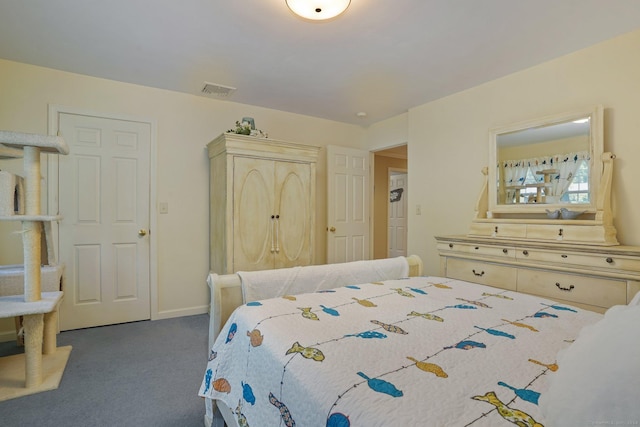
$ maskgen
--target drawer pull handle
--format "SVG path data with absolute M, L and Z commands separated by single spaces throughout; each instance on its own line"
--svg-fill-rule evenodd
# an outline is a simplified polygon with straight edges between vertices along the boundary
M 486 272 L 482 271 L 479 273 L 478 274 L 474 268 L 472 271 L 474 275 L 478 277 L 482 277 L 485 273 Z
M 453 248 L 454 245 L 451 243 L 450 242 L 448 246 L 450 247 L 448 248 Z
M 505 248 L 501 251 L 505 254 L 509 253 L 507 252 L 509 251 Z
M 611 264 L 615 261 L 610 257 L 607 257 L 606 260 L 607 263 Z
M 479 247 L 477 246 L 473 249 L 478 250 L 479 250 Z
M 569 256 L 565 254 L 562 254 L 561 256 L 562 258 L 566 258 Z
M 556 282 L 556 288 L 557 286 L 560 290 L 569 292 L 570 291 L 573 289 L 574 289 L 574 285 L 570 285 L 568 288 L 564 287 L 561 286 L 560 283 Z
M 563 235 L 563 230 L 561 227 L 559 230 L 559 236 L 562 237 Z
M 528 254 L 529 254 L 527 250 L 525 250 L 521 253 L 523 253 L 523 255 L 528 256 Z

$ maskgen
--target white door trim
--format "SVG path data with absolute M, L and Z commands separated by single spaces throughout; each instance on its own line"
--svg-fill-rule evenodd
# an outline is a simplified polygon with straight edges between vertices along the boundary
M 150 156 L 149 162 L 150 168 L 149 209 L 150 231 L 149 235 L 150 241 L 149 268 L 150 288 L 151 320 L 156 320 L 160 318 L 158 311 L 158 288 L 157 265 L 157 201 L 156 197 L 157 151 L 157 120 L 118 113 L 108 113 L 98 112 L 82 108 L 65 106 L 54 104 L 48 104 L 48 135 L 57 135 L 59 130 L 59 114 L 64 113 L 144 123 L 149 124 L 151 129 Z M 53 215 L 59 212 L 58 192 L 59 188 L 58 177 L 59 163 L 58 156 L 47 156 L 47 202 L 48 214 Z M 58 231 L 59 227 L 57 223 L 52 224 L 53 245 L 56 249 L 56 257 L 60 252 Z
M 368 188 L 369 206 L 369 259 L 373 259 L 374 251 L 375 247 L 374 230 L 375 215 L 374 217 L 375 207 L 375 151 L 369 149 L 369 184 Z

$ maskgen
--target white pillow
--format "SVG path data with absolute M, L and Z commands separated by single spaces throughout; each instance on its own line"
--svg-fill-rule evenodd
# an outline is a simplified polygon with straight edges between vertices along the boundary
M 630 301 L 628 305 L 640 305 L 640 291 L 638 292 L 637 292 L 633 299 Z
M 563 427 L 601 425 L 640 425 L 640 305 L 613 306 L 605 314 L 604 318 L 592 325 L 585 327 L 571 346 L 558 354 L 558 371 L 549 373 L 549 390 L 541 395 L 539 405 L 548 426 Z

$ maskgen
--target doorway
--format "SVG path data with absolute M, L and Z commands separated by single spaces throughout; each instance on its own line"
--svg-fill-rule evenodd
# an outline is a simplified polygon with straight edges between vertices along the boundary
M 405 169 L 399 170 L 391 167 L 388 172 L 389 176 L 388 224 L 388 237 L 387 242 L 388 250 L 387 255 L 389 258 L 401 256 L 407 256 L 407 205 L 408 175 Z
M 373 152 L 373 183 L 372 235 L 373 259 L 380 259 L 389 257 L 389 222 L 390 188 L 389 175 L 391 171 L 402 171 L 408 174 L 407 155 L 407 144 L 400 145 Z M 408 194 L 405 188 L 402 195 L 406 203 Z M 406 249 L 406 238 L 404 244 Z

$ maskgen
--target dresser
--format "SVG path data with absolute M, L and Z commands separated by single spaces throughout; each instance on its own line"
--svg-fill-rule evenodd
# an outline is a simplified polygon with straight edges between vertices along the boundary
M 462 236 L 436 236 L 440 262 L 440 274 L 445 277 L 453 278 L 536 295 L 599 312 L 603 312 L 612 305 L 627 304 L 640 289 L 640 247 L 626 246 L 594 246 L 522 241 Z
M 219 274 L 290 267 L 313 264 L 315 236 L 316 166 L 319 147 L 311 146 L 276 140 L 228 133 L 224 133 L 207 145 L 210 165 L 210 270 Z
M 440 275 L 448 277 L 535 295 L 602 313 L 612 306 L 628 303 L 640 289 L 640 247 L 619 245 L 611 202 L 614 153 L 604 152 L 604 109 L 600 104 L 572 111 L 558 113 L 489 129 L 489 167 L 483 168 L 484 184 L 475 206 L 475 214 L 467 235 L 436 237 L 440 261 Z M 530 178 L 535 176 L 535 183 L 530 183 Z M 521 193 L 530 190 L 526 197 Z

